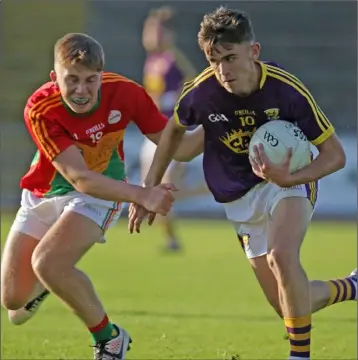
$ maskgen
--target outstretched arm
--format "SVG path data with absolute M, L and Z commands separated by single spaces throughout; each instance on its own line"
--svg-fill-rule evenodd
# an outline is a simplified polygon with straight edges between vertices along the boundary
M 161 181 L 183 137 L 185 132 L 185 128 L 176 123 L 175 119 L 170 119 L 162 133 L 155 154 L 152 164 L 143 184 L 146 187 L 154 185 L 151 184 L 160 184 Z M 147 214 L 148 213 L 144 209 L 133 204 L 131 204 L 129 211 L 129 218 L 128 229 L 131 234 L 135 230 L 139 234 L 142 221 Z M 152 224 L 155 218 L 155 214 L 149 214 L 149 224 Z
M 144 181 L 144 186 L 152 186 L 160 183 L 166 171 L 176 152 L 179 148 L 185 132 L 186 128 L 179 125 L 172 117 L 168 122 L 160 137 L 153 161 L 149 171 Z M 186 146 L 190 147 L 189 142 Z M 185 142 L 183 140 L 182 144 Z M 183 145 L 180 146 L 183 148 Z
M 202 153 L 204 149 L 204 130 L 202 126 L 200 126 L 196 129 L 192 131 L 186 131 L 185 133 L 186 128 L 177 124 L 174 119 L 170 119 L 166 127 L 178 127 L 177 131 L 182 133 L 181 140 L 176 148 L 173 159 L 181 162 L 188 162 L 190 161 Z M 165 130 L 157 133 L 150 134 L 146 134 L 147 138 L 157 145 L 158 145 L 163 134 Z
M 118 181 L 107 177 L 101 174 L 88 169 L 80 152 L 76 146 L 72 145 L 62 152 L 53 160 L 53 164 L 57 171 L 78 191 L 85 194 L 108 201 L 141 203 L 144 194 L 141 187 L 129 184 L 123 181 Z
M 155 188 L 145 188 L 127 183 L 123 181 L 114 180 L 94 171 L 88 169 L 81 154 L 75 145 L 71 145 L 57 156 L 53 160 L 53 164 L 57 171 L 62 174 L 65 179 L 79 192 L 104 200 L 120 202 L 131 202 L 139 204 L 149 210 L 153 207 L 153 211 L 165 215 L 170 209 L 174 199 L 168 190 L 174 190 L 170 185 L 165 185 Z

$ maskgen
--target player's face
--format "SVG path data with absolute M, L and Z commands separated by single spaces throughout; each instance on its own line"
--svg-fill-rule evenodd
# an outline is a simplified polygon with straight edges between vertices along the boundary
M 102 72 L 94 71 L 83 66 L 79 65 L 61 66 L 63 65 L 55 64 L 55 71 L 51 72 L 50 76 L 52 81 L 56 82 L 60 90 L 63 99 L 72 111 L 79 113 L 85 113 L 91 110 L 98 102 L 98 95 L 101 84 Z
M 257 82 L 255 62 L 258 58 L 260 50 L 260 46 L 257 42 L 253 44 L 246 42 L 244 43 L 232 43 L 216 44 L 206 50 L 205 54 L 210 64 L 214 69 L 217 77 L 227 91 L 235 94 L 244 95 L 250 93 L 254 87 L 253 82 Z

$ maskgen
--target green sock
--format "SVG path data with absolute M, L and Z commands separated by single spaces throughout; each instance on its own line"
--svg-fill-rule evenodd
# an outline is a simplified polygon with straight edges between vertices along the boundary
M 116 327 L 110 322 L 106 314 L 104 318 L 97 326 L 95 326 L 88 329 L 90 330 L 94 343 L 105 341 L 107 341 L 114 338 L 118 335 L 118 331 Z

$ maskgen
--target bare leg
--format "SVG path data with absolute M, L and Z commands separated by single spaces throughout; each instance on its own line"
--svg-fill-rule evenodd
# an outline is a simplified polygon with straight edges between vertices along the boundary
M 306 359 L 310 358 L 311 302 L 310 284 L 306 274 L 301 265 L 299 257 L 300 249 L 310 221 L 312 211 L 312 207 L 308 199 L 297 197 L 291 197 L 280 200 L 273 212 L 268 234 L 268 251 L 267 258 L 268 264 L 277 281 L 278 291 L 282 313 L 287 330 L 289 334 L 291 347 L 290 358 L 299 358 Z
M 102 230 L 91 220 L 79 214 L 72 212 L 65 212 L 47 233 L 36 248 L 32 257 L 32 265 L 36 274 L 51 292 L 58 296 L 63 302 L 73 310 L 88 327 L 97 326 L 105 316 L 104 310 L 96 294 L 90 281 L 86 275 L 74 266 L 102 235 Z
M 1 302 L 4 307 L 9 310 L 16 310 L 21 308 L 28 302 L 36 287 L 40 288 L 41 286 L 37 277 L 33 271 L 31 263 L 31 258 L 34 250 L 38 244 L 39 240 L 17 231 L 11 231 L 8 236 L 3 252 L 1 267 Z

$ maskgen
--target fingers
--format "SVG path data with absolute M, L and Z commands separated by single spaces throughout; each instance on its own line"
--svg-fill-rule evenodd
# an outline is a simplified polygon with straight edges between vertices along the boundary
M 263 167 L 265 167 L 267 165 L 271 164 L 271 163 L 266 154 L 264 150 L 264 148 L 263 144 L 259 144 L 258 148 L 258 152 L 262 168 Z
M 156 215 L 155 213 L 149 213 L 148 218 L 148 224 L 151 225 L 152 225 L 155 219 Z
M 290 164 L 293 152 L 293 148 L 290 147 L 290 149 L 289 147 L 285 158 L 284 163 L 286 166 L 290 166 L 288 165 Z
M 249 161 L 254 172 L 256 172 L 260 171 L 260 167 L 259 166 L 256 162 L 255 159 L 250 156 L 249 159 Z
M 138 233 L 140 233 L 140 227 L 143 220 L 147 212 L 144 208 L 140 206 L 135 204 L 131 204 L 129 208 L 129 212 L 128 216 L 129 220 L 128 225 L 128 230 L 131 235 L 134 231 L 134 230 Z
M 128 230 L 131 235 L 133 233 L 134 225 L 135 213 L 135 209 L 133 204 L 130 204 L 128 218 L 129 219 L 128 224 Z
M 262 170 L 258 164 L 256 163 L 254 159 L 250 157 L 249 159 L 252 169 L 253 173 L 257 176 L 263 178 L 263 175 Z
M 262 166 L 262 162 L 259 151 L 258 146 L 255 145 L 253 148 L 254 156 L 254 160 L 256 164 L 260 167 Z
M 264 179 L 266 179 L 265 175 L 265 170 L 269 167 L 270 163 L 270 162 L 265 153 L 264 150 L 263 144 L 259 144 L 258 146 L 253 146 L 254 157 L 249 156 L 249 161 L 251 165 L 253 171 L 255 175 Z
M 143 221 L 144 217 L 143 215 L 139 215 L 139 217 L 138 215 L 134 221 L 134 226 L 136 233 L 140 233 L 140 229 L 142 221 Z

